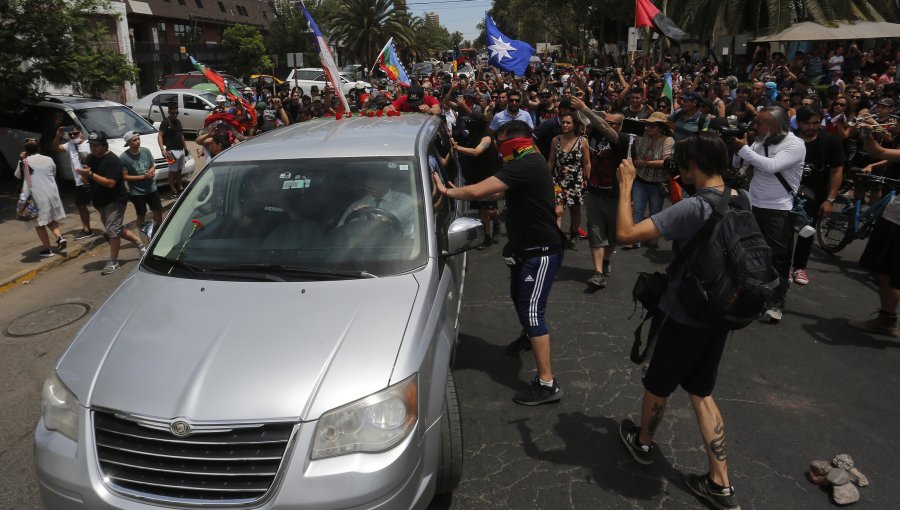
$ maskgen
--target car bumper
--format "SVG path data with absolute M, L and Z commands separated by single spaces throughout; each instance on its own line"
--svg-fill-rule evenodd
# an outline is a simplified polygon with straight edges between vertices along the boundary
M 432 469 L 425 468 L 427 464 L 436 464 L 435 453 L 439 444 L 439 427 L 432 427 L 424 433 L 417 428 L 395 448 L 379 454 L 353 454 L 315 461 L 309 461 L 308 448 L 312 441 L 316 423 L 299 425 L 278 479 L 262 503 L 237 508 L 258 508 L 268 510 L 299 509 L 399 509 L 426 508 L 433 494 Z M 35 463 L 40 492 L 45 508 L 49 510 L 98 509 L 144 510 L 156 508 L 172 508 L 172 505 L 142 501 L 123 496 L 107 487 L 100 472 L 93 443 L 92 426 L 82 427 L 78 444 L 61 434 L 47 430 L 40 420 L 35 431 Z M 89 411 L 83 409 L 80 424 L 91 423 Z M 213 508 L 184 505 L 178 508 Z

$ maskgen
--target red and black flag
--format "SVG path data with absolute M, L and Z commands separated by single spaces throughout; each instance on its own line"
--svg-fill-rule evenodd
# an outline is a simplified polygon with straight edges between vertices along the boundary
M 678 41 L 682 40 L 686 35 L 673 21 L 665 16 L 648 0 L 636 0 L 636 12 L 635 27 L 652 27 L 659 32 L 668 38 Z

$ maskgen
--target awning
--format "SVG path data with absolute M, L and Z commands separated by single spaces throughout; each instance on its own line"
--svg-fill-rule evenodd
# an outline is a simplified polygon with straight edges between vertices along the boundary
M 829 27 L 813 22 L 803 22 L 795 24 L 784 30 L 775 34 L 755 39 L 751 42 L 805 41 L 836 40 L 870 39 L 875 38 L 900 38 L 900 24 L 884 22 L 858 21 L 851 23 L 844 21 L 839 21 L 836 27 Z

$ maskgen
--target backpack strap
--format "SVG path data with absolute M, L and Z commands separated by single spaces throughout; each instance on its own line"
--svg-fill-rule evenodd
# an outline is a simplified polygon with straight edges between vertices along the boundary
M 667 269 L 667 271 L 680 266 L 688 257 L 697 245 L 701 244 L 701 240 L 705 238 L 705 234 L 712 227 L 712 221 L 717 213 L 721 217 L 728 211 L 731 198 L 731 188 L 725 184 L 722 195 L 718 200 L 714 200 L 708 196 L 710 192 L 702 190 L 693 196 L 700 198 L 709 204 L 714 210 L 701 228 L 682 249 L 676 245 L 676 255 L 674 259 Z

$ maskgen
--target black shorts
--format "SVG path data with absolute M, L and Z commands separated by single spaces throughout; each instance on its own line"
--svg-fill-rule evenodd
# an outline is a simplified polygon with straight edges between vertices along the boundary
M 130 199 L 134 206 L 137 214 L 142 216 L 146 214 L 148 205 L 151 211 L 161 211 L 162 209 L 161 198 L 158 190 L 149 193 L 141 195 L 131 195 Z
M 471 201 L 470 205 L 472 209 L 481 209 L 482 207 L 490 209 L 497 209 L 497 201 Z
M 86 185 L 81 186 L 76 186 L 75 191 L 74 198 L 76 206 L 84 206 L 91 205 L 90 187 Z
M 888 275 L 893 288 L 900 289 L 900 240 L 900 225 L 880 218 L 876 223 L 860 260 L 861 265 L 872 272 Z
M 711 395 L 715 385 L 718 369 L 728 332 L 693 328 L 668 318 L 661 328 L 649 367 L 643 379 L 643 384 L 646 390 L 659 397 L 668 397 L 680 384 L 689 394 L 705 397 Z

